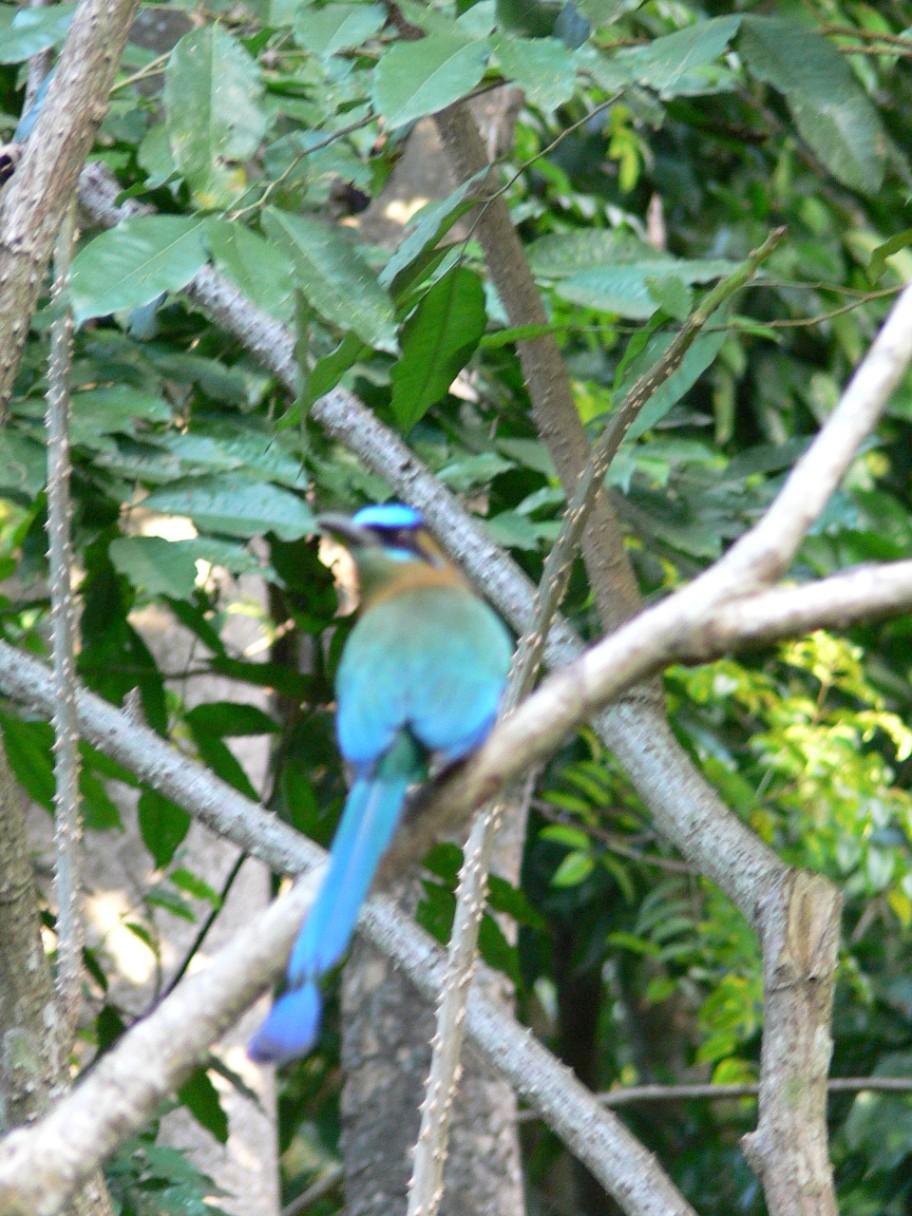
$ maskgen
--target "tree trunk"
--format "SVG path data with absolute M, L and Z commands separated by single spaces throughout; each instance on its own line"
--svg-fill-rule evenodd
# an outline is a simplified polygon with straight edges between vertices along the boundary
M 419 1110 L 430 1061 L 430 1041 L 435 1029 L 433 1011 L 379 953 L 358 939 L 343 979 L 343 1063 L 346 1075 L 342 1106 L 346 1216 L 388 1216 L 390 1212 L 404 1211 L 414 1145 L 419 1129 Z M 524 1205 L 514 1093 L 508 1084 L 492 1074 L 467 1050 L 452 1126 L 441 1216 L 522 1216 Z M 417 901 L 413 888 L 407 903 L 412 911 Z M 495 978 L 491 987 L 502 987 Z

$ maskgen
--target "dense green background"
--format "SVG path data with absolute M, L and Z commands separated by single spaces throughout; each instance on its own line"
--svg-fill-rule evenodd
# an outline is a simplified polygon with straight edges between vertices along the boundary
M 354 507 L 389 490 L 308 421 L 308 404 L 342 378 L 465 499 L 534 577 L 558 525 L 564 496 L 533 425 L 502 302 L 488 284 L 464 187 L 423 212 L 394 250 L 359 241 L 358 210 L 381 191 L 415 119 L 503 78 L 526 89 L 503 159 L 503 189 L 569 366 L 582 419 L 595 436 L 628 384 L 660 351 L 703 292 L 781 224 L 788 235 L 752 286 L 717 316 L 627 438 L 607 477 L 645 597 L 657 596 L 701 570 L 757 517 L 834 402 L 912 266 L 907 139 L 912 97 L 912 13 L 904 3 L 705 4 L 596 0 L 567 3 L 401 4 L 427 37 L 419 45 L 400 38 L 380 4 L 213 0 L 202 22 L 162 57 L 131 42 L 95 152 L 130 195 L 158 209 L 106 233 L 84 232 L 74 266 L 74 541 L 82 570 L 80 679 L 116 702 L 138 686 L 147 722 L 195 751 L 220 777 L 254 793 L 224 739 L 269 730 L 276 738 L 275 807 L 301 829 L 326 842 L 345 787 L 331 746 L 331 678 L 340 640 L 332 578 L 316 557 L 309 505 Z M 485 954 L 515 979 L 521 1015 L 596 1088 L 650 1081 L 756 1079 L 762 994 L 758 944 L 729 901 L 668 853 L 609 754 L 585 731 L 553 758 L 536 791 L 520 897 L 499 887 L 496 902 L 521 921 L 518 950 L 489 925 Z M 678 737 L 730 806 L 787 860 L 828 874 L 846 894 L 833 1073 L 912 1075 L 912 835 L 909 620 L 898 620 L 667 673 L 668 704 Z M 8 425 L 0 434 L 0 573 L 16 577 L 0 607 L 4 638 L 46 652 L 43 417 L 49 310 L 35 318 Z M 798 557 L 796 577 L 909 554 L 912 392 L 907 382 Z M 625 1115 L 705 1216 L 762 1212 L 762 1198 L 736 1144 L 756 1116 L 752 1099 L 631 1106 Z M 912 1098 L 869 1094 L 830 1100 L 840 1208 L 848 1216 L 900 1216 L 912 1201 Z M 130 611 L 153 600 L 201 638 L 215 672 L 281 692 L 274 716 L 223 703 L 187 712 L 131 623 Z M 255 361 L 183 300 L 179 291 L 207 260 L 297 335 L 303 373 L 296 402 Z M 337 1149 L 337 1034 L 332 1015 L 319 1054 L 286 1075 L 281 1108 L 289 1196 Z M 232 657 L 219 635 L 231 595 L 196 577 L 200 557 L 236 573 L 261 568 L 272 584 L 275 615 L 296 625 L 266 666 Z M 140 828 L 156 870 L 152 904 L 191 918 L 215 895 L 181 860 L 187 815 L 150 791 L 139 802 Z M 9 138 L 20 108 L 25 58 L 63 39 L 71 4 L 28 13 L 0 5 L 0 120 Z M 118 1156 L 112 1175 L 127 1212 L 160 1210 L 164 1178 L 180 1211 L 203 1211 L 204 1183 L 153 1145 Z M 50 728 L 5 707 L 2 720 L 10 763 L 33 799 L 51 806 Z M 83 786 L 93 848 L 103 849 L 121 822 L 105 782 L 129 776 L 86 747 Z M 436 850 L 422 921 L 445 935 L 457 862 L 454 848 Z M 198 538 L 173 542 L 133 534 L 131 507 L 191 516 Z M 215 1136 L 225 1135 L 217 1096 L 202 1072 L 179 1095 Z M 562 1147 L 528 1124 L 528 1184 L 540 1193 Z M 594 618 L 582 568 L 566 605 L 578 629 L 591 637 Z M 100 1046 L 120 1031 L 120 1012 L 108 1003 L 96 1025 Z M 446 394 L 464 367 L 476 401 Z M 105 960 L 96 958 L 93 982 L 102 996 Z M 156 940 L 153 916 L 135 930 Z M 310 1211 L 336 1211 L 332 1196 Z

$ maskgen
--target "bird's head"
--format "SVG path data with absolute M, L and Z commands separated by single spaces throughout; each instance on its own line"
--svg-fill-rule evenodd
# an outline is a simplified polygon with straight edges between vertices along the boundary
M 397 502 L 365 507 L 352 516 L 331 513 L 321 514 L 317 521 L 321 530 L 332 536 L 349 549 L 357 565 L 362 594 L 371 595 L 390 580 L 408 577 L 429 567 L 441 570 L 452 569 L 443 552 L 426 527 L 422 515 L 412 507 Z

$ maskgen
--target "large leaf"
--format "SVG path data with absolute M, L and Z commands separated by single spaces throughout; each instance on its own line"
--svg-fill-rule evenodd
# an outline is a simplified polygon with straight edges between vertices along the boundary
M 144 501 L 144 507 L 164 513 L 188 516 L 202 528 L 245 538 L 271 531 L 288 540 L 296 539 L 312 531 L 315 525 L 312 513 L 301 497 L 268 483 L 238 476 L 229 478 L 213 476 L 185 480 L 154 491 Z
M 151 854 L 157 867 L 163 868 L 170 863 L 178 846 L 183 842 L 190 828 L 191 817 L 185 810 L 154 790 L 148 789 L 141 794 L 137 808 L 140 833 L 144 843 Z
M 446 198 L 428 203 L 416 214 L 406 227 L 406 235 L 379 275 L 381 285 L 390 287 L 405 268 L 434 246 L 459 218 L 475 205 L 475 200 L 468 197 L 474 184 L 489 171 L 486 167 L 464 181 Z
M 283 249 L 292 266 L 296 283 L 315 310 L 326 320 L 347 331 L 352 331 L 373 347 L 391 352 L 396 352 L 395 315 L 391 299 L 348 239 L 336 228 L 312 217 L 296 215 L 275 209 L 267 209 L 262 220 L 267 234 Z
M 482 40 L 470 41 L 452 34 L 433 34 L 414 42 L 401 42 L 392 47 L 381 59 L 374 77 L 373 99 L 375 108 L 384 118 L 388 127 L 394 129 L 425 115 L 436 112 L 460 98 L 479 82 L 484 72 L 489 52 L 488 44 Z
M 600 267 L 579 271 L 556 284 L 555 289 L 561 297 L 573 303 L 630 318 L 644 320 L 654 313 L 661 298 L 663 280 L 675 279 L 682 283 L 700 283 L 723 277 L 738 265 L 719 259 L 686 261 L 665 257 L 613 267 Z
M 11 433 L 8 427 L 0 431 L 0 494 L 16 494 L 34 498 L 44 486 L 46 477 L 46 457 L 44 449 L 30 439 Z
M 8 28 L 4 28 L 4 22 L 0 19 L 0 63 L 15 63 L 23 61 L 48 48 L 61 45 L 65 38 L 77 7 L 76 3 L 66 3 L 45 7 L 21 7 L 16 11 Z M 4 15 L 7 16 L 7 6 L 3 5 Z
M 221 1104 L 219 1094 L 204 1068 L 196 1068 L 177 1090 L 178 1101 L 187 1108 L 200 1125 L 208 1131 L 221 1145 L 228 1141 L 229 1129 L 228 1118 Z
M 528 39 L 500 35 L 493 40 L 493 49 L 504 76 L 520 85 L 528 102 L 548 110 L 553 110 L 566 101 L 573 93 L 576 80 L 576 57 L 562 42 L 555 38 Z
M 70 438 L 73 443 L 84 444 L 107 451 L 115 450 L 116 445 L 105 437 L 118 433 L 137 437 L 137 420 L 153 423 L 169 423 L 173 416 L 171 406 L 159 396 L 127 384 L 121 384 L 79 391 L 73 394 Z M 16 415 L 42 422 L 45 410 L 44 402 L 36 398 L 29 398 L 16 403 Z
M 190 186 L 199 206 L 209 208 L 228 205 L 246 183 L 243 168 L 229 163 L 242 161 L 255 153 L 265 130 L 266 115 L 261 105 L 261 85 L 258 67 L 243 46 L 219 24 L 191 30 L 173 48 L 166 70 L 164 92 L 166 123 L 174 161 Z
M 154 536 L 116 538 L 109 547 L 109 555 L 115 568 L 129 579 L 132 585 L 153 596 L 162 595 L 175 599 L 189 599 L 194 591 L 199 560 L 223 567 L 233 573 L 257 572 L 278 582 L 275 572 L 240 545 L 208 536 L 170 541 Z
M 202 222 L 194 218 L 179 216 L 144 215 L 127 219 L 116 227 L 97 236 L 77 254 L 73 262 L 71 291 L 74 313 L 77 323 L 115 311 L 136 308 L 148 303 L 165 291 L 179 290 L 189 282 L 206 261 Z
M 283 322 L 290 322 L 294 315 L 294 295 L 291 274 L 287 260 L 277 247 L 239 222 L 230 222 L 212 217 L 206 221 L 205 238 L 219 271 L 227 275 L 255 304 Z
M 293 21 L 295 39 L 300 46 L 313 55 L 328 56 L 336 52 L 357 46 L 379 31 L 387 20 L 384 6 L 377 4 L 346 4 L 340 3 L 327 5 L 320 9 L 308 6 L 299 6 Z
M 784 94 L 800 133 L 827 168 L 846 185 L 870 194 L 879 190 L 885 169 L 886 138 L 878 115 L 844 59 L 828 40 L 794 21 L 753 15 L 744 17 L 739 48 L 752 72 Z
M 269 480 L 295 488 L 303 488 L 305 481 L 298 458 L 285 450 L 272 435 L 233 427 L 228 423 L 210 429 L 180 433 L 172 431 L 160 438 L 158 444 L 180 459 L 186 473 L 244 470 Z
M 564 233 L 551 233 L 537 240 L 529 247 L 529 263 L 536 276 L 550 278 L 567 277 L 580 271 L 600 266 L 610 267 L 649 260 L 673 260 L 625 230 L 585 229 Z
M 163 595 L 175 598 L 189 598 L 195 586 L 196 570 L 194 557 L 176 542 L 171 542 L 159 537 L 123 537 L 114 540 L 109 547 L 109 555 L 116 569 L 127 577 L 134 586 L 141 588 L 153 595 Z
M 716 357 L 727 336 L 723 325 L 724 315 L 718 312 L 713 319 L 714 324 L 718 324 L 718 332 L 707 332 L 699 336 L 688 350 L 676 371 L 656 389 L 634 421 L 624 441 L 631 442 L 657 423 L 685 394 Z M 673 340 L 673 334 L 662 333 L 653 335 L 642 354 L 630 364 L 623 382 L 616 391 L 616 398 L 619 402 L 625 393 L 631 388 L 640 375 L 659 360 Z
M 458 267 L 448 273 L 431 288 L 405 326 L 402 337 L 402 355 L 394 367 L 392 377 L 393 386 L 392 405 L 395 416 L 404 430 L 410 429 L 434 402 L 443 396 L 454 378 L 467 363 L 485 329 L 484 289 L 478 276 L 465 268 Z
M 674 96 L 677 88 L 686 76 L 716 60 L 737 31 L 741 20 L 740 16 L 733 15 L 698 22 L 689 27 L 655 39 L 647 46 L 621 50 L 615 58 L 617 64 L 635 80 L 648 86 L 664 96 Z

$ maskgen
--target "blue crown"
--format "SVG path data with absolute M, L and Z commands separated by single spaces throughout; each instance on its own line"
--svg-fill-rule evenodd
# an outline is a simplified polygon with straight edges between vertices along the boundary
M 425 524 L 422 515 L 412 507 L 399 503 L 389 503 L 364 507 L 354 515 L 352 521 L 357 526 L 372 528 L 379 528 L 395 530 L 418 528 Z

